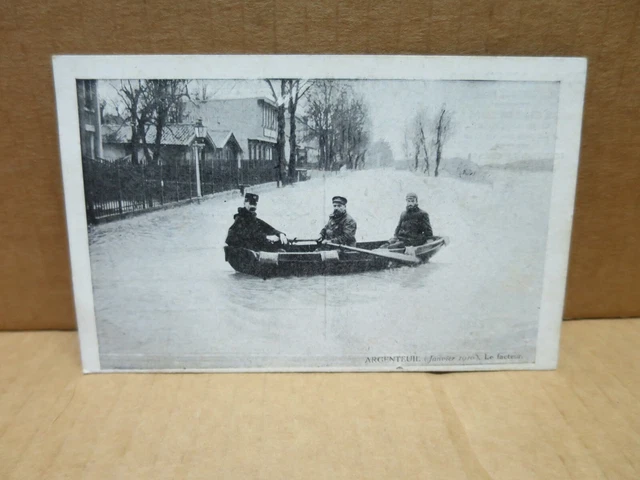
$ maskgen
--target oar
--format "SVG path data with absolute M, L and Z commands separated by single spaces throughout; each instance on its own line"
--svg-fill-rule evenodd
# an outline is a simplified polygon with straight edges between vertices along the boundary
M 331 243 L 327 241 L 326 245 L 371 255 L 389 259 L 409 264 L 417 264 L 422 262 L 418 258 L 411 256 L 403 254 L 392 252 L 387 252 L 368 250 L 350 246 Z

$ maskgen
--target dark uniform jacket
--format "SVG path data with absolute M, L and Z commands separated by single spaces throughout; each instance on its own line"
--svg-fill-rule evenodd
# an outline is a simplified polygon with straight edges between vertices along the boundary
M 279 235 L 282 233 L 262 220 L 258 218 L 255 212 L 252 212 L 243 207 L 238 208 L 238 213 L 234 215 L 234 222 L 229 229 L 226 241 L 227 245 L 233 247 L 247 248 L 258 251 L 263 250 L 272 250 L 275 245 L 265 238 L 270 235 Z
M 406 210 L 402 213 L 394 235 L 399 240 L 403 241 L 406 245 L 413 246 L 424 244 L 433 234 L 428 214 L 424 211 L 417 207 Z
M 321 237 L 333 243 L 351 246 L 356 246 L 356 241 L 355 237 L 357 226 L 356 221 L 346 212 L 341 215 L 331 214 L 327 223 L 320 233 Z

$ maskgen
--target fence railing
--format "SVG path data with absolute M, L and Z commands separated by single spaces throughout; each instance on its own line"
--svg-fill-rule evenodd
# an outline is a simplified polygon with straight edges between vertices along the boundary
M 273 162 L 254 160 L 242 160 L 239 175 L 239 184 L 249 185 L 253 185 L 276 181 L 277 171 Z
M 194 162 L 184 162 L 177 159 L 164 159 L 156 165 L 132 163 L 130 156 L 117 160 L 94 159 L 83 157 L 83 172 L 88 223 L 95 223 L 100 219 L 112 216 L 117 216 L 166 204 L 197 197 L 197 179 Z M 272 162 L 242 160 L 240 169 L 236 160 L 207 159 L 200 162 L 200 180 L 201 194 L 204 195 L 236 189 L 243 185 L 253 185 L 274 181 L 276 175 Z

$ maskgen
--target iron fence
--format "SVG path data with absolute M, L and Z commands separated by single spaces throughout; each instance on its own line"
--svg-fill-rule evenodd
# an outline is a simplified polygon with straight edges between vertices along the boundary
M 244 185 L 253 185 L 271 182 L 276 180 L 277 172 L 274 162 L 261 160 L 242 160 L 239 175 L 239 184 Z
M 114 160 L 96 159 L 82 157 L 87 217 L 89 223 L 94 223 L 103 218 L 122 215 L 132 212 L 197 197 L 197 179 L 194 162 L 185 162 L 177 158 L 171 159 L 163 159 L 156 165 L 141 163 L 133 164 L 130 157 Z M 200 178 L 201 194 L 205 195 L 275 181 L 276 171 L 272 162 L 249 160 L 242 160 L 239 167 L 236 160 L 207 159 L 200 162 Z
M 238 188 L 240 181 L 240 174 L 236 160 L 205 159 L 200 164 L 200 175 L 202 194 L 204 195 L 231 190 Z

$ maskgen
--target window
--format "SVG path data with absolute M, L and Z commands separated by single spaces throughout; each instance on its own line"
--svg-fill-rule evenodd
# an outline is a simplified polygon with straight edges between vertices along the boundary
M 80 82 L 83 86 L 82 93 L 83 97 L 84 108 L 90 111 L 94 111 L 94 100 L 95 92 L 94 90 L 95 86 L 92 80 L 85 80 Z
M 90 148 L 89 146 L 90 152 L 90 157 L 93 159 L 95 159 L 95 139 L 93 134 L 92 133 L 89 137 L 90 141 Z
M 277 114 L 276 110 L 270 105 L 266 103 L 263 103 L 262 118 L 262 123 L 263 127 L 270 129 L 276 129 Z

